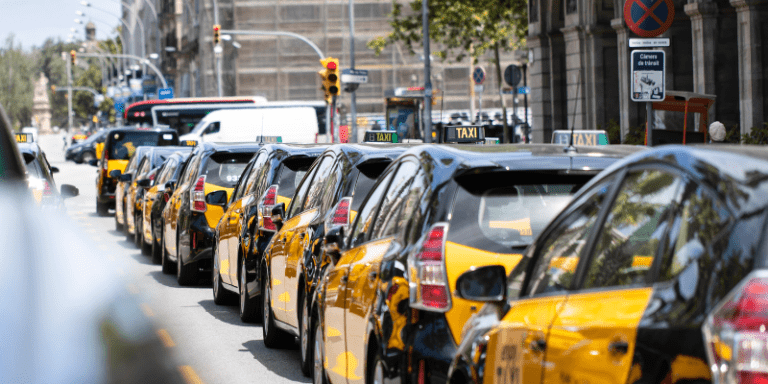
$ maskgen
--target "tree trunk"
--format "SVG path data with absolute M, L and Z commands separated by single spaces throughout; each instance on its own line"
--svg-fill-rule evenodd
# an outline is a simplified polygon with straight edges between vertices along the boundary
M 511 143 L 511 137 L 507 119 L 507 114 L 506 107 L 502 93 L 503 78 L 502 77 L 500 58 L 500 51 L 499 44 L 497 41 L 494 45 L 495 61 L 497 76 L 498 87 L 498 91 L 500 96 L 502 111 L 503 123 L 503 143 Z

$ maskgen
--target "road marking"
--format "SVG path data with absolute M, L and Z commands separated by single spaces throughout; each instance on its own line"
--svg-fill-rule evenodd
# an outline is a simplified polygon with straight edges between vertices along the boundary
M 157 334 L 160 339 L 165 347 L 170 348 L 174 347 L 176 345 L 175 344 L 172 339 L 168 332 L 164 329 L 157 329 Z
M 186 383 L 191 384 L 204 384 L 200 378 L 190 366 L 186 365 L 184 366 L 179 366 L 179 369 Z
M 146 303 L 142 303 L 141 306 L 142 310 L 147 317 L 153 317 L 154 315 L 153 311 L 152 310 Z
M 138 294 L 139 290 L 136 286 L 137 285 L 131 284 L 127 284 L 127 290 L 132 294 Z

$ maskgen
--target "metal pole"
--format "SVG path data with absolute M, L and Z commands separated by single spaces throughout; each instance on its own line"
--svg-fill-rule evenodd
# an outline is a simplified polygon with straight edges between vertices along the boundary
M 72 98 L 73 97 L 72 90 L 72 72 L 73 68 L 72 67 L 71 58 L 67 58 L 67 71 L 68 93 L 68 133 L 72 132 L 73 125 Z
M 653 119 L 653 114 L 652 103 L 647 101 L 646 106 L 647 129 L 647 144 L 648 146 L 652 146 L 653 141 L 652 141 Z
M 308 44 L 318 55 L 321 60 L 326 57 L 316 44 L 310 40 L 306 37 L 295 33 L 290 32 L 276 31 L 265 31 L 227 30 L 223 30 L 223 29 L 219 32 L 222 34 L 237 35 L 256 35 L 279 36 L 284 36 L 296 38 Z
M 351 68 L 354 72 L 355 66 L 355 47 L 354 24 L 354 11 L 353 0 L 349 0 L 349 17 L 350 39 L 350 56 Z M 351 93 L 350 109 L 351 115 L 351 122 L 350 142 L 354 143 L 358 142 L 356 119 L 356 93 L 354 87 Z M 357 85 L 352 86 L 356 87 Z
M 220 44 L 216 44 L 214 47 L 214 54 L 216 63 L 217 89 L 217 93 L 219 97 L 223 97 L 222 72 L 222 62 L 221 57 L 223 53 L 216 52 L 223 49 Z M 213 0 L 214 24 L 216 25 L 220 25 L 219 20 L 218 5 L 217 0 Z
M 331 118 L 331 125 L 333 128 L 333 143 L 340 143 L 340 133 L 338 130 L 337 118 L 336 113 L 336 102 L 337 96 L 332 96 L 331 109 L 330 120 Z
M 80 55 L 84 57 L 100 57 L 98 56 L 107 57 L 119 58 L 132 59 L 141 62 L 149 67 L 158 75 L 162 83 L 164 88 L 168 87 L 167 83 L 164 77 L 158 68 L 153 64 L 145 59 L 134 55 L 126 54 L 103 54 L 85 53 Z
M 432 89 L 430 69 L 431 61 L 430 57 L 429 24 L 429 17 L 428 0 L 422 0 L 422 17 L 423 29 L 424 63 L 424 75 L 425 79 L 424 94 L 424 139 L 424 143 L 431 143 L 432 137 L 431 97 Z
M 528 126 L 528 93 L 524 93 L 524 120 L 526 125 Z M 525 63 L 522 68 L 523 68 L 523 79 L 524 87 L 528 88 L 527 87 L 527 66 Z M 514 113 L 515 117 L 516 115 L 516 110 Z

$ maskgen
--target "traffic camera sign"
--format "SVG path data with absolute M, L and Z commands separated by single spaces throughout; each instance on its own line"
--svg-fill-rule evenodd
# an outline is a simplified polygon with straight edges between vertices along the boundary
M 634 33 L 642 37 L 655 37 L 660 35 L 666 31 L 671 25 L 674 20 L 675 12 L 674 4 L 672 0 L 626 0 L 624 8 L 624 18 L 627 25 Z
M 632 63 L 631 94 L 632 101 L 644 102 L 661 101 L 665 98 L 665 51 L 639 50 L 633 50 L 631 54 Z

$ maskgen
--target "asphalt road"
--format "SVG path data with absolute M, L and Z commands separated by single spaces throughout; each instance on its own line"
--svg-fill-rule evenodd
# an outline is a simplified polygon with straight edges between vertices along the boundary
M 55 176 L 56 184 L 71 184 L 79 188 L 80 196 L 67 200 L 66 204 L 68 213 L 79 229 L 92 239 L 100 254 L 114 262 L 128 289 L 141 302 L 142 310 L 158 327 L 158 336 L 177 358 L 181 371 L 189 383 L 275 383 L 312 382 L 302 376 L 299 365 L 300 357 L 297 346 L 291 346 L 287 349 L 270 350 L 263 345 L 261 324 L 244 324 L 240 321 L 237 306 L 217 306 L 213 301 L 210 279 L 200 281 L 196 287 L 180 287 L 176 282 L 175 275 L 164 275 L 158 265 L 154 265 L 149 257 L 145 256 L 122 234 L 115 230 L 113 210 L 108 217 L 99 217 L 95 211 L 95 184 L 96 168 L 86 164 L 79 165 L 64 161 L 63 142 L 61 135 L 40 136 L 39 142 L 52 165 L 61 169 Z M 83 289 L 98 289 L 98 287 L 83 287 Z

